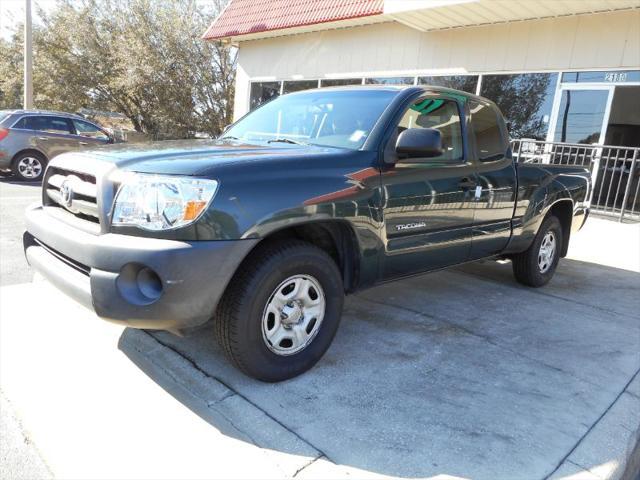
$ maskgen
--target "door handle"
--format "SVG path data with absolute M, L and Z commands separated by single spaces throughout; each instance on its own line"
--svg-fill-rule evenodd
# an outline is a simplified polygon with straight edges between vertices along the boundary
M 47 141 L 48 139 L 48 137 L 38 137 L 39 140 Z
M 464 189 L 468 189 L 475 188 L 477 183 L 470 178 L 468 177 L 464 177 L 458 184 L 460 188 Z
M 89 144 L 88 142 L 84 142 L 80 141 L 79 144 L 80 145 L 89 145 Z

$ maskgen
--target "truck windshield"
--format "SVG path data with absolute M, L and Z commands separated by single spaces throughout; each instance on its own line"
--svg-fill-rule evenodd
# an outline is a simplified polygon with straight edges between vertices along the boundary
M 295 93 L 279 97 L 250 113 L 223 134 L 220 139 L 235 139 L 253 143 L 274 142 L 310 144 L 346 148 L 356 150 L 361 148 L 376 122 L 398 91 L 391 90 L 336 90 L 329 89 Z

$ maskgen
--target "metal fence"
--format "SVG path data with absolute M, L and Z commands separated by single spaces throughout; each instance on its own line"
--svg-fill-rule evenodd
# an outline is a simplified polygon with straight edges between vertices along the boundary
M 587 145 L 550 142 L 522 139 L 512 141 L 512 147 L 516 161 L 527 163 L 533 163 L 583 166 L 589 169 L 592 175 L 592 188 L 590 193 L 591 209 L 595 212 L 616 217 L 621 221 L 625 219 L 640 221 L 640 148 L 614 146 L 608 145 Z

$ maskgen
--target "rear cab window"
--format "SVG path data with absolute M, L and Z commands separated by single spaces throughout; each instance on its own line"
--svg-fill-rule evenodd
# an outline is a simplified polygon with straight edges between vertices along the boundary
M 504 137 L 497 111 L 490 105 L 471 99 L 469 102 L 469 108 L 471 116 L 471 123 L 475 138 L 475 142 L 479 161 L 492 161 L 504 158 L 508 148 L 508 143 Z

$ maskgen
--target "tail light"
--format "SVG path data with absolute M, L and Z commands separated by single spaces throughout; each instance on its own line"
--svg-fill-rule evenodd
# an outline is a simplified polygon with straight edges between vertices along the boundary
M 0 128 L 0 141 L 4 139 L 4 138 L 8 136 L 9 132 L 9 130 L 5 128 Z

